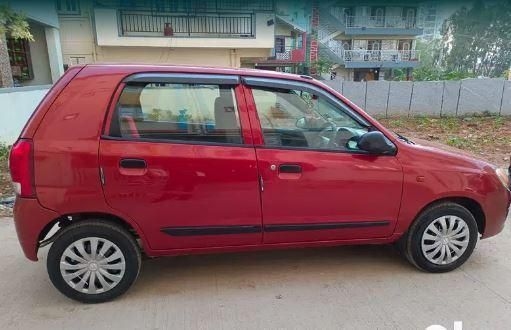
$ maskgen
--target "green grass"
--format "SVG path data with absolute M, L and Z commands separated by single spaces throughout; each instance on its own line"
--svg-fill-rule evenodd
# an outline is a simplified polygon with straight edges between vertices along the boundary
M 502 127 L 505 123 L 504 117 L 500 116 L 498 116 L 494 118 L 493 122 L 493 126 L 497 128 Z
M 470 147 L 472 144 L 470 141 L 464 138 L 455 136 L 451 136 L 446 140 L 446 144 L 447 144 L 454 147 L 462 149 L 466 149 Z
M 404 120 L 400 119 L 390 119 L 389 118 L 388 123 L 391 127 L 400 128 L 398 127 L 403 127 L 405 124 Z
M 452 130 L 456 130 L 460 128 L 461 124 L 461 120 L 460 118 L 452 117 L 443 117 L 440 121 L 440 127 L 445 131 Z

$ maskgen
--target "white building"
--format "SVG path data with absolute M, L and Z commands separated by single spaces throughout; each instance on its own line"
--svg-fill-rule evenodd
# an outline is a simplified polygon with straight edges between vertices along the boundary
M 247 3 L 223 0 L 190 1 L 184 0 L 120 1 L 100 0 L 65 0 L 58 12 L 63 56 L 65 65 L 99 62 L 139 62 L 240 67 L 242 57 L 268 57 L 274 46 L 274 24 L 268 23 L 276 18 L 273 11 L 273 0 L 258 0 Z
M 365 80 L 382 80 L 392 76 L 396 69 L 404 71 L 409 79 L 413 68 L 418 66 L 420 58 L 419 52 L 415 50 L 416 42 L 416 37 L 422 34 L 422 29 L 417 21 L 418 6 L 410 2 L 398 1 L 386 5 L 379 1 L 365 1 L 342 1 L 342 5 L 334 5 L 320 6 L 318 36 L 320 57 L 334 63 L 336 79 L 360 81 Z

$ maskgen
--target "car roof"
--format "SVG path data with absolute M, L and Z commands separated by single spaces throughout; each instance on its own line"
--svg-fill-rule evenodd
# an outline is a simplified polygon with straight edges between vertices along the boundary
M 308 81 L 313 80 L 311 76 L 264 70 L 245 68 L 214 67 L 206 66 L 171 65 L 163 64 L 155 64 L 105 63 L 97 63 L 93 64 L 87 64 L 86 67 L 95 68 L 106 68 L 110 67 L 113 69 L 122 69 L 134 72 L 142 72 L 149 69 L 154 72 L 155 69 L 160 69 L 165 72 L 176 73 L 192 73 L 215 74 L 238 75 L 255 76 L 259 77 L 274 78 Z

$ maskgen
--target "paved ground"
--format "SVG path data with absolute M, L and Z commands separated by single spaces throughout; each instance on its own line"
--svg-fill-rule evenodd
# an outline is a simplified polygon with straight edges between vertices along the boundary
M 469 262 L 461 269 L 448 274 L 435 275 L 422 273 L 409 266 L 390 246 L 345 247 L 254 253 L 181 257 L 145 261 L 139 280 L 128 293 L 116 301 L 99 305 L 83 305 L 67 299 L 53 288 L 47 276 L 44 261 L 46 250 L 39 252 L 42 262 L 34 263 L 25 259 L 18 244 L 12 219 L 0 219 L 0 329 L 243 329 L 298 328 L 317 329 L 424 329 L 431 324 L 441 324 L 451 330 L 455 321 L 463 321 L 463 329 L 509 329 L 511 324 L 511 225 L 498 237 L 481 241 Z

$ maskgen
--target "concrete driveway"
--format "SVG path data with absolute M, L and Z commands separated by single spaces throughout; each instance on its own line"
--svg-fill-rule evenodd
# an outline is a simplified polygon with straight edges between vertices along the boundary
M 508 329 L 511 324 L 511 226 L 507 227 L 501 235 L 479 243 L 471 259 L 459 270 L 446 274 L 425 274 L 414 269 L 390 246 L 345 247 L 167 258 L 145 261 L 138 281 L 127 294 L 115 301 L 98 305 L 84 305 L 67 299 L 54 289 L 47 276 L 45 265 L 46 248 L 39 252 L 41 262 L 34 263 L 23 258 L 11 218 L 0 219 L 0 329 L 272 329 L 276 328 L 299 329 L 424 329 L 431 324 L 440 324 L 449 329 L 453 329 L 454 321 L 463 321 L 463 329 Z

